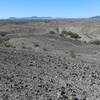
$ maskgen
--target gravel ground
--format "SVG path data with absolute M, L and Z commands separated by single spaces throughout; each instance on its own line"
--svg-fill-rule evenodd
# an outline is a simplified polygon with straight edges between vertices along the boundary
M 12 50 L 4 49 L 0 49 L 0 100 L 100 100 L 100 65 L 95 63 L 90 63 L 82 60 L 76 59 L 67 58 L 59 56 L 53 56 L 48 54 L 38 53 L 31 51 L 20 50 L 10 49 Z

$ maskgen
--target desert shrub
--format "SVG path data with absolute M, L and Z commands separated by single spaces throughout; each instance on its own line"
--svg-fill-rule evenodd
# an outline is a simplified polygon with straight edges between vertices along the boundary
M 7 33 L 5 32 L 0 32 L 0 34 L 2 37 L 6 36 Z
M 76 33 L 72 33 L 70 34 L 71 38 L 77 39 L 82 38 Z
M 65 37 L 69 35 L 68 32 L 63 30 L 60 35 L 61 37 Z
M 4 43 L 3 42 L 3 39 L 1 37 L 0 39 L 0 44 Z
M 16 47 L 12 45 L 8 42 L 10 41 L 4 41 L 2 44 L 2 46 L 9 48 L 14 48 Z
M 69 35 L 69 32 L 68 32 L 64 30 L 63 29 L 62 34 Z
M 47 48 L 43 48 L 44 51 L 48 51 L 48 49 Z
M 49 34 L 55 34 L 57 32 L 53 31 L 49 31 Z
M 64 35 L 62 34 L 59 35 L 62 37 L 64 37 Z
M 39 47 L 40 45 L 37 43 L 34 44 L 35 47 Z
M 69 54 L 70 57 L 72 58 L 76 58 L 76 55 L 74 51 L 72 49 Z
M 9 40 L 9 38 L 4 38 L 0 37 L 0 44 L 1 44 Z
M 56 30 L 57 33 L 59 33 L 59 27 L 57 27 Z
M 12 47 L 8 42 L 4 42 L 4 46 L 7 47 Z
M 14 46 L 9 43 L 9 38 L 0 38 L 0 47 L 9 47 L 16 48 Z
M 96 45 L 100 45 L 100 40 L 93 40 L 95 41 L 90 41 L 90 43 Z
M 76 33 L 74 33 L 70 31 L 64 31 L 66 30 L 62 31 L 63 32 L 59 35 L 62 36 L 70 36 L 72 38 L 77 39 L 82 38 Z
M 67 36 L 69 35 L 67 31 L 61 31 L 63 32 L 59 35 L 62 37 Z

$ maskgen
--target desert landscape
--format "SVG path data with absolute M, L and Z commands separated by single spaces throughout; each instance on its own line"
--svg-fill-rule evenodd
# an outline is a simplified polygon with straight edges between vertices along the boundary
M 0 100 L 100 100 L 100 20 L 96 20 L 91 18 L 92 19 L 57 19 L 25 20 L 14 20 L 10 19 L 6 20 L 0 20 Z

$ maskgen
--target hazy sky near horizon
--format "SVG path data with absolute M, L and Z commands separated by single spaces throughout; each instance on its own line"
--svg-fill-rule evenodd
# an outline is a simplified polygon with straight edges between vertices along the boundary
M 42 17 L 40 16 L 53 17 L 58 17 L 75 18 L 79 18 L 95 16 L 100 15 L 100 0 L 0 0 L 0 18 L 17 17 L 24 17 L 37 16 Z

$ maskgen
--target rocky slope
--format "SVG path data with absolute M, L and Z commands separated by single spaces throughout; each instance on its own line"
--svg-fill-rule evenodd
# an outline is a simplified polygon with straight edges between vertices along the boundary
M 100 23 L 99 21 L 83 20 L 53 20 L 51 21 L 44 21 L 24 23 L 6 23 L 0 24 L 0 100 L 99 100 L 100 96 L 100 46 L 98 45 L 94 45 L 82 42 L 85 41 L 89 41 L 93 40 L 100 39 L 99 36 L 100 28 L 99 30 Z M 80 36 L 81 36 L 81 42 L 79 39 L 75 39 L 68 37 L 61 36 L 62 30 L 66 31 L 76 33 Z M 52 32 L 49 31 L 53 31 L 53 35 Z

